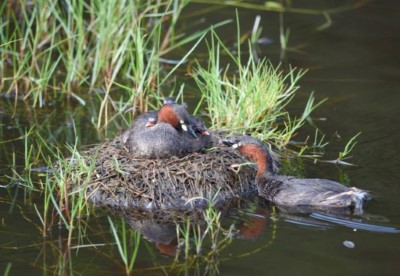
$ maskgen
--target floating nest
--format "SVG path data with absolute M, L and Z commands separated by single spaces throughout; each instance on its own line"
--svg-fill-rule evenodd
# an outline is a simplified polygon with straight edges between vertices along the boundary
M 98 206 L 103 206 L 115 208 L 134 208 L 139 212 L 155 212 L 160 211 L 189 212 L 195 208 L 207 206 L 210 201 L 216 203 L 237 197 L 242 197 L 258 193 L 255 181 L 256 169 L 252 166 L 241 166 L 249 161 L 231 148 L 218 145 L 201 153 L 193 153 L 180 158 L 174 157 L 163 159 L 146 159 L 134 157 L 129 152 L 116 138 L 84 152 L 82 154 L 89 164 L 91 160 L 95 160 L 95 168 L 88 181 L 83 179 L 81 183 L 72 183 L 70 188 L 74 190 L 82 188 L 86 189 L 86 196 L 88 200 Z

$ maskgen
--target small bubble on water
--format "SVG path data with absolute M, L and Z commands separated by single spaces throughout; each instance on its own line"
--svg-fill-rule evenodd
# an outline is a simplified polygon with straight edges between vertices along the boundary
M 351 241 L 350 241 L 347 240 L 343 242 L 343 245 L 346 247 L 351 249 L 355 247 L 355 244 Z

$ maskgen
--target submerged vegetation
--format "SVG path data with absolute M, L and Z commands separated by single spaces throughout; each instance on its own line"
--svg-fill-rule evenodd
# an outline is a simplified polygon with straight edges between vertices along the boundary
M 66 249 L 51 245 L 60 255 L 56 268 L 51 272 L 61 274 L 73 271 L 70 251 L 109 245 L 109 242 L 98 244 L 89 240 L 90 222 L 96 220 L 95 210 L 86 200 L 86 186 L 95 170 L 95 155 L 89 160 L 80 153 L 81 145 L 92 144 L 79 131 L 74 117 L 76 110 L 87 115 L 93 129 L 110 137 L 116 132 L 111 123 L 116 121 L 117 129 L 125 129 L 135 114 L 160 105 L 162 98 L 173 93 L 184 98 L 183 84 L 178 94 L 174 89 L 178 86 L 175 77 L 198 46 L 206 40 L 208 64 L 200 59 L 183 74 L 192 76 L 200 93 L 197 109 L 209 120 L 212 129 L 223 129 L 238 133 L 247 133 L 269 141 L 283 151 L 318 104 L 311 95 L 302 114 L 297 119 L 289 115 L 286 108 L 299 89 L 299 81 L 306 71 L 280 65 L 275 66 L 267 60 L 257 58 L 252 49 L 254 42 L 249 42 L 241 36 L 238 26 L 237 44 L 234 50 L 219 38 L 218 28 L 231 21 L 224 21 L 192 33 L 180 27 L 177 20 L 189 1 L 170 0 L 166 1 L 114 1 L 49 0 L 30 1 L 4 1 L 0 6 L 1 21 L 0 26 L 0 93 L 14 100 L 15 110 L 21 99 L 34 108 L 59 107 L 57 102 L 74 99 L 79 107 L 66 103 L 73 111 L 68 115 L 69 135 L 60 130 L 50 132 L 47 119 L 42 123 L 32 120 L 30 127 L 19 127 L 18 141 L 23 141 L 23 164 L 17 164 L 13 152 L 11 180 L 7 188 L 22 187 L 26 194 L 39 193 L 40 204 L 34 203 L 35 224 L 44 238 L 49 238 L 56 225 L 61 229 L 66 229 Z M 161 270 L 167 267 L 174 271 L 187 273 L 200 264 L 207 264 L 206 272 L 218 273 L 218 255 L 230 242 L 235 232 L 233 224 L 223 227 L 221 215 L 210 202 L 208 208 L 201 213 L 204 225 L 187 220 L 175 226 L 178 240 L 175 262 L 171 265 L 157 267 Z M 122 263 L 122 267 L 128 275 L 135 267 L 141 245 L 139 231 L 128 228 L 124 220 L 108 218 L 107 232 L 111 234 Z M 353 138 L 337 160 L 342 160 L 355 145 Z M 70 191 L 66 183 L 81 183 L 80 189 Z M 310 148 L 307 144 L 297 153 L 302 156 Z M 325 143 L 314 141 L 314 148 L 322 148 Z M 4 274 L 12 272 L 12 264 L 8 263 Z M 178 59 L 175 51 L 182 51 L 184 45 L 184 52 Z M 204 252 L 204 245 L 208 242 L 209 251 Z M 275 238 L 275 227 L 270 241 Z M 2 146 L 11 141 L 1 141 Z M 314 151 L 314 157 L 320 154 Z

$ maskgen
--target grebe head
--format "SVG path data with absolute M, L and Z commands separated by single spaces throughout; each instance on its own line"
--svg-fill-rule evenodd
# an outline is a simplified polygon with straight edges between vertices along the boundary
M 157 120 L 157 119 L 153 117 L 149 117 L 151 118 L 148 118 L 148 120 L 145 126 L 146 127 L 152 127 L 156 124 Z
M 202 136 L 209 136 L 210 134 L 205 125 L 203 121 L 200 119 L 196 117 L 191 117 L 190 124 L 193 128 L 195 132 L 200 134 Z
M 170 104 L 176 104 L 175 99 L 172 97 L 166 97 L 164 100 L 163 104 L 165 105 Z
M 190 116 L 186 110 L 184 106 L 176 104 L 166 104 L 159 110 L 158 115 L 158 121 L 161 122 L 168 123 L 174 127 L 175 128 L 180 128 L 184 131 L 187 132 L 195 138 L 197 138 L 197 136 L 189 122 L 190 122 Z
M 187 132 L 191 135 L 197 138 L 196 132 L 203 136 L 207 136 L 210 135 L 210 134 L 205 126 L 203 122 L 195 117 L 191 117 L 189 114 L 185 115 L 184 113 L 187 113 L 187 106 L 186 104 L 178 105 L 173 97 L 166 97 L 164 100 L 163 104 L 166 105 L 171 105 L 175 107 L 178 114 L 182 114 L 182 120 L 186 126 L 182 126 L 182 130 L 183 129 L 187 128 Z
M 222 140 L 223 143 L 235 149 L 238 149 L 240 153 L 251 159 L 256 162 L 260 160 L 265 159 L 265 157 L 268 153 L 266 152 L 265 148 L 260 142 L 260 141 L 252 137 L 248 136 L 244 136 L 238 138 Z
M 235 149 L 239 150 L 240 153 L 245 156 L 257 163 L 258 169 L 258 174 L 270 173 L 274 174 L 278 171 L 277 164 L 277 159 L 276 161 L 277 156 L 272 157 L 270 150 L 259 140 L 253 137 L 249 136 L 243 136 L 238 138 L 230 139 L 226 139 L 222 140 L 223 144 L 227 145 Z

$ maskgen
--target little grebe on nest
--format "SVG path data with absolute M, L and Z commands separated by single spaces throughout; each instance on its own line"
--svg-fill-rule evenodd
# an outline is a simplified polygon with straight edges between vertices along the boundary
M 124 132 L 119 139 L 130 151 L 133 156 L 152 159 L 159 158 L 167 158 L 173 156 L 177 156 L 181 157 L 189 153 L 200 151 L 205 148 L 211 146 L 211 138 L 202 121 L 189 115 L 184 106 L 173 103 L 169 101 L 157 112 L 153 111 L 140 116 L 135 120 L 131 128 Z
M 207 206 L 209 200 L 215 197 L 216 201 L 253 194 L 257 191 L 254 179 L 256 172 L 254 168 L 247 166 L 237 170 L 239 164 L 246 162 L 244 157 L 228 148 L 221 146 L 219 132 L 208 133 L 202 121 L 189 115 L 185 107 L 174 103 L 165 103 L 161 109 L 151 115 L 146 114 L 139 116 L 130 129 L 112 141 L 106 142 L 82 154 L 88 162 L 95 162 L 94 166 L 95 170 L 90 176 L 86 192 L 88 199 L 98 205 L 117 207 L 129 207 L 138 208 L 144 211 L 155 210 L 187 210 L 197 206 Z M 72 187 L 81 188 L 82 183 L 73 183 Z M 151 116 L 157 115 L 156 123 Z M 201 153 L 205 147 L 207 152 Z
M 238 169 L 238 165 L 247 162 L 244 157 L 226 147 L 216 146 L 204 153 L 194 152 L 182 157 L 173 156 L 169 158 L 159 159 L 154 159 L 135 157 L 125 147 L 121 147 L 110 141 L 82 153 L 89 166 L 94 163 L 94 170 L 89 177 L 89 182 L 82 179 L 81 183 L 71 183 L 72 188 L 81 188 L 85 184 L 87 198 L 96 205 L 114 207 L 137 208 L 145 212 L 159 210 L 187 210 L 208 205 L 209 200 L 213 199 L 217 202 L 231 198 L 240 197 L 252 194 L 257 194 L 257 188 L 254 181 L 256 174 L 255 169 L 250 166 L 245 166 Z

